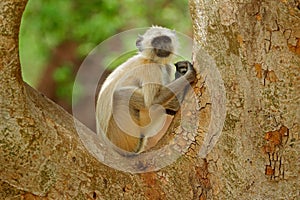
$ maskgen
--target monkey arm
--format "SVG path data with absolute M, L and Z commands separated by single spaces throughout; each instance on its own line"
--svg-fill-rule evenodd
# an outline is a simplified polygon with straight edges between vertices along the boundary
M 165 106 L 174 103 L 174 100 L 171 99 L 173 99 L 177 100 L 176 96 L 178 98 L 182 96 L 181 94 L 183 93 L 186 87 L 186 86 L 190 84 L 187 80 L 185 76 L 182 76 L 169 84 L 166 86 L 161 88 L 161 89 L 155 98 L 153 104 L 159 104 Z
M 153 101 L 150 105 L 158 104 L 164 106 L 168 113 L 168 110 L 171 111 L 169 114 L 176 112 L 179 108 L 185 92 L 186 86 L 190 84 L 191 78 L 190 80 L 185 76 L 189 74 L 187 74 L 175 80 L 166 86 L 161 86 Z M 144 95 L 141 88 L 131 87 L 123 87 L 115 90 L 113 97 L 113 102 L 119 104 L 128 105 L 130 109 L 135 110 L 140 110 L 146 108 L 145 102 Z
M 141 89 L 127 88 L 121 88 L 114 93 L 114 102 L 118 104 L 122 103 L 122 98 L 123 99 L 126 99 L 126 95 L 127 97 L 130 93 L 131 95 L 129 102 L 129 106 L 131 109 L 132 110 L 137 110 L 144 109 L 145 107 L 144 98 L 141 92 Z M 176 96 L 180 96 L 180 98 L 176 98 L 176 97 L 173 93 L 173 99 L 172 97 L 170 101 L 164 103 L 163 107 L 164 106 L 166 110 L 166 113 L 170 115 L 175 115 L 179 108 L 183 97 L 179 95 Z M 123 103 L 126 103 L 125 100 Z
M 186 89 L 186 87 L 196 79 L 196 73 L 192 65 L 188 61 L 184 61 L 180 64 L 186 66 L 187 72 L 182 76 L 165 86 L 159 86 L 159 87 L 153 100 L 151 100 L 150 105 L 158 104 L 164 106 L 167 110 L 171 110 L 171 112 L 178 110 Z M 113 101 L 118 104 L 121 103 L 124 105 L 128 105 L 131 110 L 138 110 L 145 109 L 147 105 L 150 106 L 148 102 L 146 106 L 145 97 L 143 92 L 143 88 L 137 87 L 132 87 L 128 86 L 126 87 L 121 87 L 114 91 L 113 97 Z M 148 88 L 149 86 L 143 86 Z M 156 87 L 151 87 L 154 88 Z
M 166 113 L 169 115 L 175 115 L 179 109 L 180 107 L 181 100 L 178 99 L 178 98 L 175 98 L 171 99 L 168 103 L 167 102 L 164 106 L 166 110 Z
M 184 69 L 184 73 L 179 73 L 181 74 L 185 74 L 176 79 L 164 87 L 161 88 L 159 92 L 154 99 L 154 104 L 158 104 L 166 106 L 173 102 L 172 99 L 176 99 L 175 96 L 182 99 L 184 95 L 186 87 L 196 79 L 196 72 L 191 63 L 187 61 L 182 61 L 175 64 L 177 70 L 180 68 Z
M 136 109 L 144 109 L 146 106 L 144 100 L 144 96 L 141 88 L 126 87 L 118 89 L 114 92 L 113 99 L 115 103 L 129 104 L 132 107 Z M 178 93 L 174 93 L 167 87 L 163 87 L 163 85 L 160 89 L 159 94 L 156 95 L 156 99 L 154 101 L 152 105 L 154 104 L 158 104 L 163 105 L 168 109 L 174 110 L 174 109 L 178 108 L 180 100 L 176 98 L 175 94 L 176 95 L 180 97 L 180 94 L 185 87 L 186 86 L 180 87 L 178 87 L 178 91 L 180 89 L 182 90 L 177 92 Z M 165 99 L 167 100 L 163 102 L 160 100 L 162 100 L 161 96 L 167 96 Z M 160 101 L 163 103 L 158 103 Z

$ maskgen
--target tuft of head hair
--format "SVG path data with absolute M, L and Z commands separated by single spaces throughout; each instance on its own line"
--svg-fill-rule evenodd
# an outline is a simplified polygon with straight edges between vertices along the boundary
M 141 55 L 146 58 L 151 59 L 155 61 L 162 62 L 170 62 L 171 59 L 177 54 L 178 46 L 179 46 L 178 39 L 174 30 L 170 30 L 170 29 L 158 26 L 153 26 L 147 30 L 143 35 L 139 35 L 137 41 L 136 40 L 136 45 Z M 171 40 L 172 47 L 170 56 L 169 56 L 165 58 L 161 58 L 155 55 L 153 46 L 151 44 L 152 40 L 157 37 L 161 37 L 159 36 L 166 36 L 170 38 Z

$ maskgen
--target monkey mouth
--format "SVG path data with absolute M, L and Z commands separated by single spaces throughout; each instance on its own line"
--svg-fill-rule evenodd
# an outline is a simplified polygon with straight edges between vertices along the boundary
M 171 53 L 172 52 L 164 49 L 160 49 L 154 48 L 154 50 L 155 54 L 159 57 L 168 57 Z

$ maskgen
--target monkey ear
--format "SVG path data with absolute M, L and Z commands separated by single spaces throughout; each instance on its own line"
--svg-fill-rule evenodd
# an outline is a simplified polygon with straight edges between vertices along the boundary
M 136 46 L 140 52 L 141 50 L 142 52 L 142 44 L 141 44 L 143 40 L 143 36 L 139 35 L 138 36 L 138 37 L 136 41 Z

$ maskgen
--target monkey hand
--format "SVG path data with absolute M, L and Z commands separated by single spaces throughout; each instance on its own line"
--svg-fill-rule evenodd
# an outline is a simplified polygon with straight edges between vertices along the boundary
M 186 71 L 184 75 L 187 80 L 191 83 L 195 81 L 196 77 L 196 72 L 192 64 L 188 61 L 182 61 L 182 65 L 184 65 L 187 70 Z
M 179 78 L 179 77 L 184 75 L 188 80 L 190 83 L 194 81 L 196 78 L 196 71 L 194 69 L 192 64 L 188 61 L 180 61 L 174 64 L 176 67 L 176 72 L 175 77 L 176 79 Z
M 186 62 L 189 62 L 187 61 L 180 61 L 174 64 L 176 67 L 176 73 L 178 77 L 179 77 L 185 74 L 188 70 L 188 66 Z

